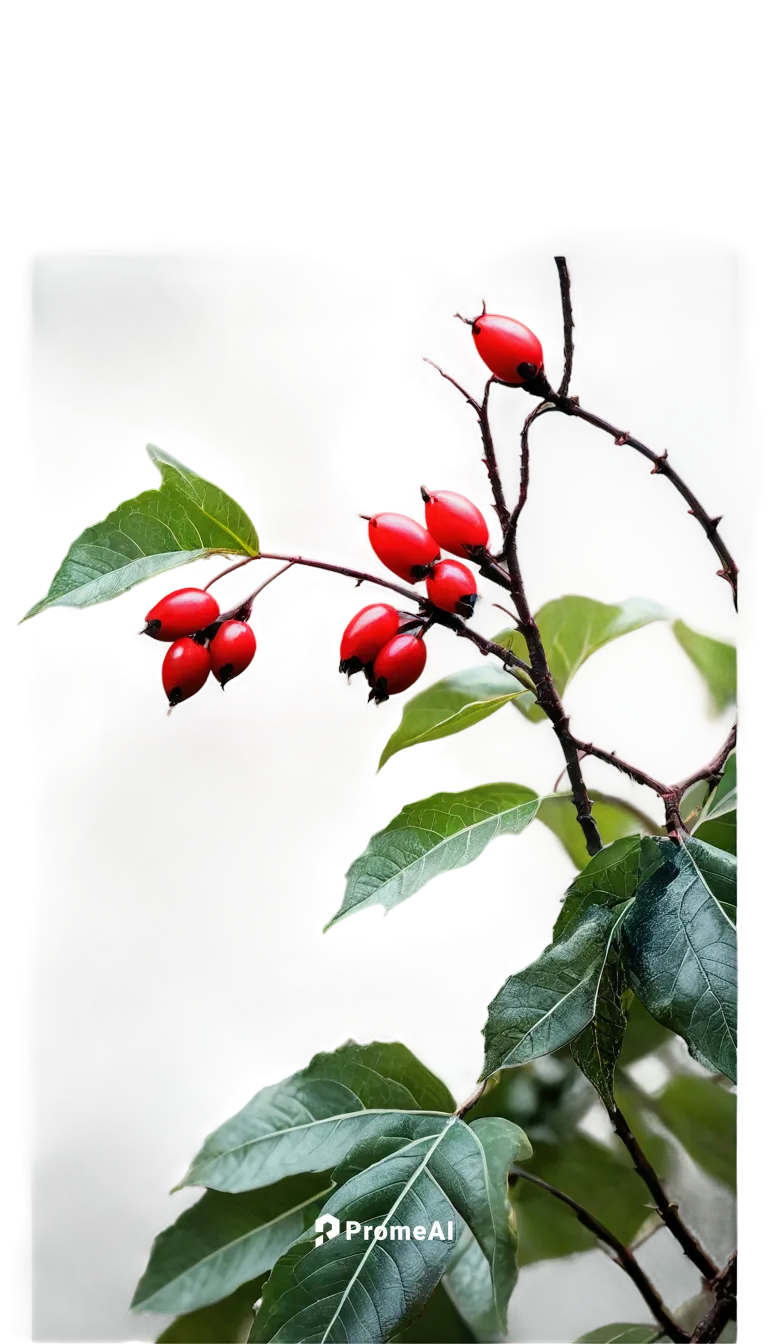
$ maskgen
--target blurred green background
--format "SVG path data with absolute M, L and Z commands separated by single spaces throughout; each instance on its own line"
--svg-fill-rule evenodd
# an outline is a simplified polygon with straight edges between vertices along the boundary
M 292 573 L 266 593 L 260 616 L 261 664 L 224 698 L 208 697 L 168 720 L 155 690 L 155 651 L 128 640 L 137 601 L 23 628 L 35 739 L 35 888 L 23 970 L 28 1156 L 32 1182 L 32 1336 L 43 1341 L 150 1339 L 153 1323 L 127 1317 L 126 1303 L 153 1234 L 173 1209 L 165 1193 L 203 1134 L 249 1085 L 279 1076 L 344 1036 L 404 1038 L 462 1094 L 476 1075 L 484 1010 L 502 980 L 545 944 L 570 868 L 552 839 L 537 827 L 427 890 L 396 918 L 320 936 L 356 846 L 417 790 L 448 782 L 513 780 L 550 789 L 562 766 L 550 741 L 510 714 L 434 751 L 374 774 L 387 718 L 334 673 L 337 629 L 361 595 L 320 575 Z M 24 270 L 22 383 L 28 457 L 47 527 L 23 550 L 16 576 L 17 614 L 39 594 L 68 534 L 110 502 L 149 483 L 139 452 L 144 438 L 163 438 L 191 462 L 212 467 L 254 512 L 267 547 L 312 550 L 363 564 L 368 558 L 358 513 L 408 500 L 422 479 L 482 490 L 468 412 L 420 359 L 427 352 L 478 388 L 482 379 L 452 313 L 480 303 L 511 307 L 544 332 L 555 367 L 560 343 L 551 250 L 568 250 L 577 284 L 577 390 L 586 402 L 675 453 L 679 468 L 728 520 L 726 534 L 738 552 L 744 529 L 745 402 L 740 337 L 742 266 L 733 243 L 660 229 L 643 235 L 564 233 L 506 244 L 487 237 L 334 235 L 92 249 L 39 249 Z M 657 599 L 696 624 L 733 634 L 733 613 L 698 530 L 642 460 L 555 416 L 536 431 L 533 493 L 521 540 L 534 605 L 562 593 Z M 668 631 L 658 626 L 619 642 L 582 672 L 569 697 L 576 729 L 636 758 L 662 778 L 680 775 L 714 753 L 722 732 L 703 720 L 697 687 Z M 516 1308 L 516 1340 L 569 1339 L 589 1322 L 589 1303 L 625 1286 L 602 1256 L 523 1272 Z M 670 1186 L 717 1255 L 733 1246 L 733 1197 L 696 1167 L 670 1160 Z M 656 1096 L 676 1071 L 696 1071 L 673 1043 L 643 1081 Z M 667 1245 L 649 1245 L 679 1301 L 695 1290 Z M 508 465 L 522 405 L 499 395 L 499 449 Z M 431 675 L 473 659 L 473 652 L 437 635 Z M 600 1117 L 578 1089 L 573 1101 L 583 1133 L 600 1138 Z M 528 1081 L 567 1090 L 577 1083 L 557 1065 Z M 488 634 L 507 623 L 489 595 L 478 622 Z M 620 793 L 624 782 L 597 768 L 591 779 Z M 529 1098 L 530 1121 L 552 1124 Z

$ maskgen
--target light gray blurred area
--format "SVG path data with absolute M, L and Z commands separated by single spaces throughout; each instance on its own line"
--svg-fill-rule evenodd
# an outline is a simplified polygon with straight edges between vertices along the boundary
M 206 1134 L 258 1091 L 348 1038 L 402 1040 L 463 1098 L 479 1073 L 485 1008 L 506 977 L 539 955 L 574 868 L 551 834 L 539 825 L 492 845 L 475 864 L 441 878 L 387 918 L 369 910 L 321 934 L 339 903 L 347 866 L 405 803 L 437 792 L 505 779 L 549 791 L 562 768 L 553 734 L 508 708 L 466 733 L 395 756 L 377 776 L 378 755 L 401 715 L 397 698 L 374 710 L 357 679 L 350 687 L 337 673 L 339 635 L 368 596 L 342 579 L 296 568 L 267 590 L 253 612 L 259 652 L 249 673 L 221 694 L 214 685 L 166 718 L 158 645 L 136 637 L 147 609 L 176 583 L 206 583 L 217 561 L 160 578 L 92 611 L 51 610 L 24 627 L 32 685 L 37 817 L 34 1081 L 35 1338 L 74 1341 L 153 1339 L 165 1320 L 129 1314 L 128 1305 L 154 1236 L 197 1196 L 168 1194 Z M 420 516 L 419 484 L 462 491 L 490 510 L 476 422 L 458 394 L 421 360 L 427 354 L 477 392 L 484 378 L 468 332 L 453 312 L 509 311 L 541 334 L 552 381 L 559 379 L 562 340 L 556 272 L 548 247 L 458 260 L 451 275 L 420 256 L 395 268 L 373 255 L 365 272 L 332 268 L 315 255 L 39 258 L 33 271 L 33 379 L 39 541 L 24 559 L 24 609 L 42 596 L 71 539 L 118 504 L 159 481 L 143 447 L 151 440 L 230 492 L 253 517 L 265 549 L 293 551 L 361 568 L 376 567 L 359 514 L 390 509 Z M 569 253 L 577 327 L 573 390 L 591 408 L 669 454 L 735 546 L 743 528 L 732 429 L 737 326 L 736 271 L 729 256 L 618 252 L 587 245 Z M 534 427 L 530 501 L 521 521 L 520 550 L 533 606 L 570 591 L 609 601 L 640 595 L 664 603 L 698 629 L 733 639 L 734 612 L 703 534 L 675 492 L 638 456 L 582 424 L 552 414 Z M 705 689 L 663 623 L 616 642 L 586 664 L 567 696 L 575 732 L 670 780 L 710 759 L 728 726 L 708 716 Z M 568 1340 L 605 1321 L 647 1317 L 632 1285 L 601 1251 L 523 1270 L 511 1307 L 512 1340 Z M 695 1178 L 683 1163 L 676 1179 L 694 1227 L 720 1219 L 708 1249 L 722 1257 L 732 1247 L 734 1206 L 725 1191 Z M 639 1255 L 671 1303 L 696 1294 L 697 1278 L 662 1232 Z M 494 391 L 501 468 L 514 489 L 519 428 L 533 402 L 522 392 Z M 430 637 L 427 682 L 474 661 L 474 649 L 439 629 Z M 659 817 L 655 800 L 596 762 L 588 764 L 587 782 L 631 798 Z M 220 598 L 235 601 L 270 572 L 265 561 L 223 581 Z M 506 623 L 492 589 L 477 609 L 476 626 L 490 636 Z

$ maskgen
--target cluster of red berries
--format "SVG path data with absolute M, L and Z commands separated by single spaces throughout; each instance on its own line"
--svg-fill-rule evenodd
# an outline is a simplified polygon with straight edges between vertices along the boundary
M 229 681 L 238 676 L 249 666 L 256 652 L 256 637 L 246 620 L 222 617 L 218 603 L 210 593 L 196 588 L 184 588 L 171 593 L 159 601 L 147 615 L 144 633 L 156 640 L 170 644 L 162 665 L 162 683 L 171 708 L 201 690 L 211 671 L 223 689 Z
M 422 487 L 426 527 L 404 515 L 383 512 L 367 519 L 371 546 L 382 563 L 400 578 L 409 582 L 426 580 L 427 595 L 432 607 L 467 618 L 471 617 L 477 597 L 477 585 L 472 571 L 459 560 L 441 560 L 441 548 L 461 557 L 479 560 L 486 554 L 489 534 L 485 519 L 477 507 L 463 496 L 451 491 L 429 491 Z M 413 685 L 424 670 L 427 658 L 424 636 L 429 621 L 401 613 L 386 603 L 369 605 L 356 614 L 345 630 L 340 648 L 340 671 L 349 675 L 362 670 L 371 688 L 369 698 L 379 703 Z

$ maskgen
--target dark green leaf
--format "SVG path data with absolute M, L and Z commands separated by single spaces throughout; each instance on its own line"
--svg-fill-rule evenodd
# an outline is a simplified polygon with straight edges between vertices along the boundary
M 313 1223 L 332 1188 L 329 1176 L 302 1175 L 259 1190 L 234 1195 L 211 1191 L 155 1239 L 147 1268 L 140 1280 L 131 1305 L 133 1310 L 175 1313 L 187 1313 L 223 1299 L 244 1283 L 270 1271 L 278 1257 Z
M 586 910 L 594 906 L 613 905 L 630 899 L 634 894 L 640 881 L 663 861 L 658 846 L 653 840 L 635 835 L 620 839 L 602 849 L 573 881 L 568 889 L 552 935 L 556 941 L 575 927 Z
M 490 1268 L 478 1244 L 467 1228 L 461 1235 L 442 1282 L 446 1293 L 471 1333 L 469 1337 L 484 1344 L 496 1344 L 506 1338 L 506 1329 L 501 1328 L 495 1306 Z
M 682 1144 L 694 1160 L 714 1178 L 735 1190 L 736 1184 L 736 1097 L 734 1093 L 708 1079 L 684 1076 L 678 1076 L 670 1081 L 654 1103 L 654 1108 L 663 1122 Z
M 678 641 L 704 679 L 710 694 L 712 713 L 718 713 L 736 700 L 736 649 L 732 644 L 709 637 L 691 629 L 681 620 L 675 620 L 672 629 Z
M 630 985 L 652 1015 L 683 1037 L 696 1060 L 736 1080 L 736 1020 L 737 998 L 735 926 L 731 917 L 735 901 L 735 859 L 692 838 L 683 847 L 662 839 L 657 846 L 666 862 L 639 886 L 622 928 Z
M 394 1337 L 398 1344 L 473 1344 L 477 1337 L 469 1328 L 445 1289 L 445 1279 L 443 1279 L 429 1299 L 425 1308 L 412 1325 Z M 481 1262 L 487 1272 L 487 1265 L 481 1254 Z
M 492 839 L 499 835 L 520 833 L 536 815 L 540 800 L 530 789 L 514 784 L 485 785 L 460 793 L 443 793 L 407 806 L 386 828 L 373 836 L 366 850 L 352 865 L 347 875 L 347 884 L 341 908 L 326 927 L 330 927 L 356 910 L 378 904 L 390 909 L 414 894 L 433 878 L 451 869 L 463 866 L 478 857 Z
M 498 1199 L 506 1201 L 506 1176 L 510 1163 L 528 1146 L 522 1131 L 507 1122 L 481 1122 L 504 1126 L 504 1138 L 496 1129 L 489 1144 L 456 1116 L 399 1116 L 380 1122 L 377 1133 L 362 1140 L 333 1175 L 340 1184 L 323 1211 L 339 1219 L 341 1234 L 316 1246 L 313 1232 L 307 1233 L 281 1258 L 271 1275 L 250 1337 L 257 1341 L 345 1341 L 362 1338 L 369 1344 L 387 1340 L 419 1315 L 435 1288 L 455 1248 L 455 1237 L 465 1219 L 487 1255 L 504 1259 L 508 1248 L 495 1211 Z M 365 1237 L 365 1226 L 384 1228 L 384 1238 Z M 416 1238 L 415 1228 L 426 1228 L 426 1236 Z M 486 1164 L 489 1151 L 493 1154 L 492 1169 Z M 506 1145 L 504 1154 L 496 1151 L 498 1144 Z M 496 1283 L 506 1283 L 503 1272 Z
M 476 666 L 448 676 L 414 697 L 405 704 L 401 723 L 387 743 L 381 756 L 379 770 L 395 754 L 403 749 L 442 738 L 466 729 L 497 711 L 523 693 L 521 686 L 511 675 L 493 667 Z
M 595 1089 L 609 1111 L 614 1109 L 614 1075 L 622 1047 L 627 1020 L 623 1004 L 623 996 L 626 984 L 625 973 L 620 949 L 613 942 L 610 947 L 598 988 L 594 1017 L 587 1027 L 570 1044 L 571 1054 L 585 1076 Z
M 265 1276 L 243 1285 L 227 1298 L 212 1305 L 177 1318 L 158 1336 L 157 1344 L 245 1344 L 254 1318 L 254 1305 L 260 1298 L 265 1280 Z
M 380 1114 L 425 1110 L 452 1111 L 455 1104 L 448 1090 L 403 1045 L 375 1043 L 366 1047 L 351 1042 L 334 1052 L 316 1055 L 307 1068 L 277 1084 L 263 1089 L 239 1112 L 209 1136 L 180 1185 L 199 1185 L 234 1192 L 260 1188 L 304 1171 L 326 1171 L 339 1162 Z
M 736 756 L 733 752 L 726 763 L 723 775 L 716 788 L 707 799 L 694 826 L 696 838 L 728 853 L 735 854 L 737 846 L 737 799 Z
M 483 1073 L 484 1078 L 500 1068 L 512 1067 L 553 1051 L 568 1043 L 588 1025 L 594 1016 L 599 985 L 614 936 L 625 912 L 624 905 L 613 908 L 595 906 L 587 910 L 573 930 L 548 947 L 532 965 L 509 978 L 489 1007 L 489 1015 L 485 1030 L 486 1056 Z
M 56 605 L 83 607 L 115 598 L 140 582 L 172 568 L 217 553 L 256 556 L 259 551 L 258 536 L 249 518 L 228 495 L 159 449 L 148 444 L 148 453 L 161 472 L 162 485 L 122 504 L 102 522 L 86 529 L 72 544 L 44 599 L 31 608 L 24 620 Z
M 539 810 L 538 817 L 579 871 L 589 862 L 589 852 L 569 793 L 556 798 L 546 798 Z M 613 802 L 605 802 L 597 798 L 593 802 L 592 813 L 606 848 L 628 836 L 636 836 L 640 830 L 639 818 Z

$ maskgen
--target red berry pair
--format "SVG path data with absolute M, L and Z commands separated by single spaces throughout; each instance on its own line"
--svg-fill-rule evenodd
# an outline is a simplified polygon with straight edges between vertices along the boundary
M 220 607 L 211 595 L 203 590 L 189 588 L 175 591 L 163 599 L 147 614 L 145 632 L 156 640 L 172 644 L 163 660 L 162 681 L 171 708 L 201 690 L 211 671 L 222 686 L 246 670 L 256 653 L 256 639 L 250 625 L 240 620 L 220 620 Z
M 373 604 L 362 609 L 349 623 L 343 634 L 340 651 L 340 670 L 350 675 L 363 669 L 371 689 L 370 698 L 380 703 L 392 694 L 400 693 L 413 685 L 424 669 L 427 655 L 423 637 L 406 632 L 399 633 L 401 618 L 399 613 L 388 604 Z
M 458 555 L 470 557 L 485 550 L 489 537 L 487 525 L 480 511 L 466 498 L 451 491 L 429 492 L 422 487 L 428 531 L 414 520 L 399 514 L 382 513 L 368 519 L 371 545 L 380 560 L 398 576 L 408 581 L 426 579 L 428 599 L 441 609 L 467 617 L 471 616 L 477 594 L 476 582 L 471 571 L 458 561 L 440 560 L 440 546 Z

